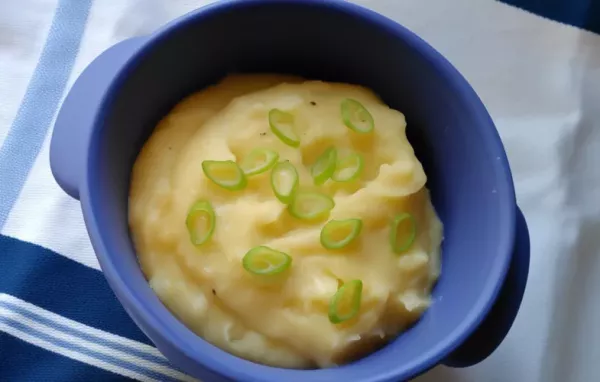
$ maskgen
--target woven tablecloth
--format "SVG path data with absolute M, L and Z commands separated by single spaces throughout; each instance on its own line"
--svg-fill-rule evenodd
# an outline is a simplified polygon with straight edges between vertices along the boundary
M 420 382 L 482 382 L 491 381 L 588 382 L 600 380 L 600 307 L 598 293 L 600 283 L 600 34 L 600 0 L 363 0 L 357 2 L 393 18 L 432 44 L 460 70 L 485 102 L 502 136 L 512 168 L 519 202 L 528 220 L 532 243 L 531 274 L 521 310 L 507 339 L 491 357 L 475 367 L 464 369 L 437 368 L 416 379 Z M 102 276 L 85 229 L 79 205 L 60 190 L 51 176 L 48 155 L 49 140 L 56 112 L 70 86 L 89 62 L 111 45 L 129 37 L 148 34 L 166 22 L 208 2 L 195 0 L 2 0 L 0 10 L 0 381 L 118 381 L 122 380 L 171 381 L 192 379 L 172 368 L 124 312 Z

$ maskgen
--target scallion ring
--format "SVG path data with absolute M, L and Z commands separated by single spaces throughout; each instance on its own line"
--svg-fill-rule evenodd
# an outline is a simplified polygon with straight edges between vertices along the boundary
M 374 128 L 374 119 L 370 113 L 361 103 L 354 99 L 346 98 L 341 103 L 341 114 L 344 125 L 358 133 L 370 133 Z
M 271 276 L 279 274 L 289 268 L 292 262 L 292 258 L 287 254 L 273 249 L 266 246 L 258 246 L 248 251 L 243 258 L 242 263 L 245 270 L 252 274 L 262 276 Z
M 414 217 L 409 213 L 401 213 L 395 217 L 392 221 L 390 229 L 390 236 L 389 236 L 391 247 L 395 253 L 399 254 L 410 248 L 416 237 L 416 222 Z
M 363 224 L 361 219 L 351 218 L 353 219 L 337 220 L 331 220 L 321 229 L 320 240 L 322 246 L 328 249 L 339 249 L 345 247 L 358 237 L 361 233 Z
M 315 185 L 321 185 L 327 181 L 332 175 L 336 169 L 337 151 L 335 147 L 329 147 L 317 158 L 315 162 L 311 168 L 311 175 L 313 179 Z
M 318 192 L 298 191 L 291 202 L 288 206 L 288 210 L 293 217 L 304 220 L 318 220 L 327 217 L 332 209 L 334 208 L 335 204 L 334 200 L 329 196 Z
M 194 245 L 199 246 L 203 244 L 209 240 L 214 232 L 216 220 L 215 213 L 209 201 L 201 200 L 193 204 L 189 210 L 186 219 L 186 226 L 189 234 L 190 240 Z
M 277 162 L 279 155 L 276 151 L 262 148 L 258 148 L 253 150 L 246 156 L 245 156 L 240 165 L 240 167 L 246 176 L 250 176 L 263 173 L 271 169 Z
M 363 170 L 364 166 L 364 160 L 362 155 L 358 153 L 352 153 L 348 155 L 339 159 L 338 159 L 335 170 L 331 176 L 332 179 L 337 182 L 347 182 L 355 180 L 360 176 Z
M 223 188 L 231 191 L 240 190 L 246 187 L 247 183 L 246 177 L 240 167 L 232 160 L 222 161 L 206 160 L 202 162 L 202 168 L 205 175 L 213 182 L 217 185 Z
M 284 161 L 276 164 L 271 171 L 271 185 L 275 195 L 279 201 L 285 204 L 290 203 L 298 187 L 299 181 L 299 176 L 295 167 L 288 161 Z
M 351 319 L 358 315 L 360 308 L 362 297 L 363 284 L 361 280 L 353 280 L 343 284 L 337 291 L 332 298 L 330 302 L 328 315 L 331 323 L 338 324 Z
M 276 109 L 270 109 L 268 116 L 269 124 L 272 131 L 282 142 L 292 147 L 296 148 L 300 146 L 300 139 L 296 131 L 295 118 L 293 114 Z

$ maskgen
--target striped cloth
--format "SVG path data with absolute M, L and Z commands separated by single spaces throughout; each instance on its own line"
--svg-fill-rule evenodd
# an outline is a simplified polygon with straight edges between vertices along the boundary
M 421 382 L 530 381 L 551 382 L 600 380 L 600 334 L 600 310 L 595 291 L 600 289 L 599 224 L 600 144 L 600 35 L 600 2 L 589 0 L 361 0 L 357 1 L 393 18 L 425 38 L 454 63 L 473 85 L 490 110 L 505 143 L 514 173 L 519 203 L 529 221 L 532 239 L 532 268 L 523 306 L 507 340 L 491 358 L 474 367 L 458 370 L 440 367 L 417 379 Z M 164 381 L 193 380 L 172 367 L 126 315 L 104 280 L 87 237 L 78 203 L 65 195 L 53 181 L 48 162 L 49 137 L 58 106 L 79 73 L 96 56 L 112 44 L 132 36 L 148 34 L 163 23 L 207 2 L 196 0 L 4 0 L 0 8 L 0 381 Z

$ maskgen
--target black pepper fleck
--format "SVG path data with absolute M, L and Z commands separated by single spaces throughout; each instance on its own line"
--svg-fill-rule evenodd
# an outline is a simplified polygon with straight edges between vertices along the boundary
M 215 289 L 212 289 L 213 296 L 214 294 L 216 297 L 216 293 Z
M 318 105 L 315 103 L 317 102 L 312 101 L 310 101 L 310 104 L 314 106 Z
M 262 132 L 261 131 L 260 136 L 264 136 L 268 133 L 265 132 Z

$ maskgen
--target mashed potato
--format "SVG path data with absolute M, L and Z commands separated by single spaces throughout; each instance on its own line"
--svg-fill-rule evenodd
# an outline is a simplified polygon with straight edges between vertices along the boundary
M 182 101 L 161 121 L 139 155 L 133 170 L 129 204 L 130 227 L 142 268 L 152 288 L 167 307 L 194 332 L 222 349 L 256 362 L 288 368 L 329 367 L 362 356 L 399 333 L 416 320 L 430 304 L 430 292 L 440 272 L 440 250 L 442 226 L 432 206 L 425 186 L 426 176 L 405 135 L 404 115 L 386 106 L 370 91 L 361 87 L 275 76 L 252 75 L 231 77 Z M 304 222 L 290 216 L 286 206 L 274 197 L 268 173 L 249 177 L 247 187 L 239 191 L 228 191 L 212 183 L 201 170 L 204 160 L 240 160 L 258 146 L 278 151 L 280 160 L 288 160 L 297 168 L 302 189 L 317 190 L 332 196 L 336 204 L 327 220 L 361 218 L 364 228 L 354 244 L 338 250 L 327 250 L 320 244 L 319 235 L 326 221 Z M 330 146 L 361 153 L 364 158 L 364 170 L 357 181 L 341 183 L 330 180 L 318 187 L 313 184 L 309 168 L 321 153 Z M 273 282 L 263 282 L 242 268 L 242 258 L 250 248 L 264 245 L 289 254 L 294 261 L 285 276 Z M 335 325 L 328 317 L 328 307 L 340 284 L 350 280 L 361 280 L 363 284 L 361 308 L 353 319 Z M 211 240 L 200 246 L 192 245 L 185 223 L 189 209 L 199 198 L 210 201 L 215 211 L 216 225 Z M 375 127 L 373 133 L 359 134 L 346 127 L 340 116 L 340 101 L 346 98 L 358 99 L 374 117 Z M 301 143 L 299 149 L 286 145 L 270 131 L 267 114 L 273 108 L 294 112 Z M 398 213 L 411 213 L 416 220 L 417 237 L 408 250 L 400 254 L 394 253 L 390 245 L 390 222 Z

